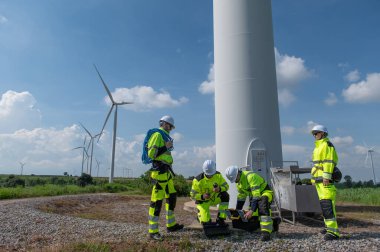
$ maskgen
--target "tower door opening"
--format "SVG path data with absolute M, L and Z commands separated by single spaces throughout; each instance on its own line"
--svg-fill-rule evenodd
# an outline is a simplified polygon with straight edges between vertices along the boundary
M 267 154 L 266 149 L 264 145 L 260 139 L 254 139 L 249 146 L 247 156 L 247 165 L 249 165 L 253 171 L 259 174 L 265 179 L 268 181 L 269 175 L 267 161 Z

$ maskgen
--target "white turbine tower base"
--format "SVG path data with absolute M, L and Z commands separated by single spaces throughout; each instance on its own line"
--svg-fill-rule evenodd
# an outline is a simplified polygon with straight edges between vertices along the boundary
M 235 165 L 241 167 L 249 165 L 254 171 L 260 174 L 268 181 L 269 177 L 269 168 L 272 162 L 278 162 L 282 164 L 282 154 L 275 63 L 271 5 L 271 0 L 213 0 L 214 22 L 215 92 L 216 154 L 217 169 L 223 173 L 228 166 Z M 230 207 L 235 207 L 237 191 L 235 185 L 230 185 Z

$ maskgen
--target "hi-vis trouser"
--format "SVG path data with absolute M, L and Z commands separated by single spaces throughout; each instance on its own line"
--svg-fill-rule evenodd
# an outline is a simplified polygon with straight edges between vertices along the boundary
M 158 167 L 156 163 L 151 171 L 151 178 L 154 185 L 152 190 L 150 207 L 149 208 L 149 233 L 158 233 L 159 231 L 158 225 L 160 212 L 162 207 L 163 199 L 166 198 L 165 208 L 166 210 L 166 227 L 168 228 L 174 226 L 176 223 L 174 212 L 177 197 L 172 176 L 173 176 L 166 164 L 161 163 Z
M 229 201 L 229 194 L 226 192 L 222 192 L 218 193 L 212 194 L 210 199 L 205 201 L 196 201 L 196 205 L 198 210 L 198 218 L 201 223 L 206 223 L 211 221 L 210 208 L 210 206 L 214 206 L 218 205 L 218 219 L 222 219 L 225 220 L 227 216 L 227 214 L 226 210 L 228 209 Z
M 273 191 L 269 190 L 265 190 L 261 193 L 261 197 L 258 201 L 258 209 L 257 209 L 253 212 L 252 216 L 259 216 L 260 226 L 261 231 L 265 231 L 271 233 L 272 233 L 273 229 L 273 221 L 271 217 L 271 211 L 270 207 L 273 197 Z M 246 198 L 246 197 L 242 198 L 238 198 L 237 205 L 236 209 L 242 210 L 241 209 L 243 208 Z M 250 196 L 250 202 L 254 199 Z
M 336 216 L 335 203 L 336 193 L 336 189 L 334 185 L 330 183 L 328 186 L 324 186 L 322 182 L 315 183 L 315 184 L 318 195 L 321 207 L 325 225 L 326 231 L 331 233 L 339 237 L 339 233 L 337 221 Z

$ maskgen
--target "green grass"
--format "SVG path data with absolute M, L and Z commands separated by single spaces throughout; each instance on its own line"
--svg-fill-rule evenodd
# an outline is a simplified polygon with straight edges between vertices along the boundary
M 75 185 L 64 185 L 66 186 L 48 184 L 47 185 L 28 187 L 22 188 L 24 187 L 8 188 L 0 188 L 0 199 L 28 198 L 30 197 L 53 196 L 73 194 L 106 192 L 106 189 L 100 186 L 94 186 L 92 185 L 84 187 L 80 187 Z
M 380 188 L 349 188 L 345 189 L 338 189 L 337 192 L 337 201 L 341 202 L 345 202 L 361 204 L 371 206 L 380 206 Z
M 4 175 L 0 175 L 0 200 L 5 199 L 26 198 L 35 197 L 52 196 L 76 194 L 109 192 L 110 193 L 117 193 L 121 192 L 125 194 L 134 194 L 149 195 L 152 189 L 152 185 L 147 172 L 143 178 L 115 178 L 113 183 L 108 183 L 108 178 L 92 178 L 92 184 L 82 187 L 77 185 L 78 177 L 64 176 L 52 176 L 44 175 L 34 176 Z M 188 196 L 191 185 L 180 175 L 174 178 L 175 187 L 179 196 Z M 11 176 L 13 181 L 18 181 L 23 180 L 22 184 L 19 183 L 10 185 L 9 181 Z

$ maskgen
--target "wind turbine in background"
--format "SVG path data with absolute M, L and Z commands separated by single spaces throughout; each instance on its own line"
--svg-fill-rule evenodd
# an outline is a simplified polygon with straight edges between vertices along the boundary
M 92 172 L 92 163 L 93 155 L 94 143 L 94 139 L 102 134 L 100 133 L 93 136 L 86 128 L 81 122 L 80 124 L 82 127 L 87 133 L 90 137 L 90 139 L 87 149 L 89 149 L 91 145 L 90 165 L 90 168 L 89 175 L 93 175 L 91 174 Z
M 95 156 L 95 160 L 97 164 L 97 177 L 99 177 L 99 171 L 100 163 L 96 158 Z
M 120 105 L 133 104 L 132 102 L 115 102 L 109 89 L 105 83 L 96 66 L 97 65 L 94 65 L 95 69 L 96 70 L 109 97 L 112 103 L 112 105 L 109 111 L 100 134 L 102 134 L 113 108 L 115 108 L 114 116 L 113 135 L 112 151 L 111 166 L 110 174 L 109 179 L 109 183 L 113 183 L 114 173 L 115 152 L 116 139 L 117 125 L 117 116 L 118 106 Z
M 375 171 L 373 162 L 372 153 L 376 152 L 374 150 L 374 145 L 373 147 L 369 147 L 366 145 L 365 145 L 367 149 L 367 155 L 365 161 L 366 165 L 367 163 L 368 157 L 370 157 L 372 170 L 373 171 L 374 185 L 377 185 Z
M 71 149 L 73 150 L 78 149 L 82 149 L 82 162 L 81 175 L 83 174 L 84 164 L 85 156 L 86 154 L 86 157 L 87 161 L 89 156 L 85 146 L 87 138 L 86 136 L 85 136 L 83 144 L 83 146 L 81 146 Z
M 20 164 L 21 171 L 20 175 L 23 175 L 23 170 L 26 163 L 19 162 Z

